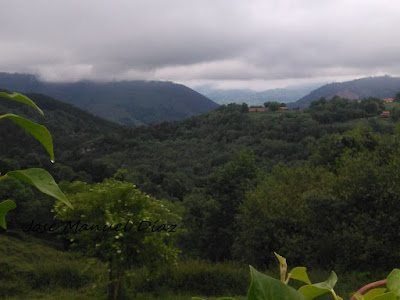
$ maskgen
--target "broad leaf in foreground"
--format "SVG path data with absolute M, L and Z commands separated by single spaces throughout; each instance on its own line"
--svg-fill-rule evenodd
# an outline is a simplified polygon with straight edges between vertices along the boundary
M 327 293 L 332 292 L 335 285 L 337 281 L 337 275 L 332 271 L 329 277 L 326 281 L 310 285 L 306 285 L 301 287 L 298 291 L 303 295 L 306 300 L 310 300 Z
M 29 168 L 31 169 L 11 171 L 7 173 L 7 175 L 14 178 L 27 183 L 35 187 L 42 192 L 55 198 L 61 201 L 72 209 L 72 206 L 69 201 L 66 197 L 62 192 L 56 183 L 53 178 L 48 172 L 43 169 L 39 168 Z
M 386 292 L 386 288 L 376 288 L 371 290 L 370 290 L 364 294 L 363 295 L 359 294 L 355 294 L 354 297 L 358 300 L 371 300 L 376 298 L 376 297 L 381 295 L 385 293 Z
M 268 300 L 277 300 L 275 299 L 284 300 L 304 300 L 304 296 L 293 288 L 285 284 L 278 280 L 263 274 L 259 272 L 250 265 L 251 279 L 251 284 L 249 288 L 247 296 L 247 300 L 261 300 L 259 299 Z
M 11 210 L 15 209 L 16 207 L 16 205 L 14 201 L 10 200 L 6 200 L 0 203 L 0 226 L 5 229 L 6 229 L 6 223 L 5 218 L 7 213 Z
M 0 92 L 0 97 L 3 97 L 8 99 L 26 104 L 32 107 L 38 111 L 41 115 L 44 115 L 43 111 L 37 106 L 34 102 L 24 95 L 17 93 L 9 94 L 4 92 Z
M 25 118 L 18 116 L 14 114 L 3 114 L 5 115 L 0 115 L 0 119 L 7 118 L 21 127 L 31 134 L 33 137 L 41 143 L 50 155 L 52 161 L 54 161 L 54 157 L 53 146 L 52 138 L 48 129 L 44 126 L 31 121 Z
M 288 278 L 293 279 L 295 279 L 306 283 L 310 285 L 311 285 L 311 282 L 307 274 L 306 269 L 305 267 L 294 267 L 296 268 L 292 269 L 288 276 Z
M 396 294 L 396 296 L 400 297 L 400 269 L 393 269 L 391 273 L 388 275 L 386 285 L 389 291 L 390 291 Z
M 383 294 L 382 294 L 375 297 L 370 300 L 394 300 L 399 299 L 396 296 L 396 294 L 392 292 L 387 293 Z

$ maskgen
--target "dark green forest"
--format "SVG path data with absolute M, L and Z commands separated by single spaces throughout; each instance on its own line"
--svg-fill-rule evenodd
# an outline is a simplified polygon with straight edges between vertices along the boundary
M 270 112 L 249 112 L 246 103 L 224 105 L 205 114 L 180 121 L 131 128 L 100 119 L 72 106 L 40 94 L 27 94 L 45 113 L 45 117 L 37 116 L 31 109 L 5 100 L 0 102 L 0 113 L 13 112 L 37 121 L 48 128 L 54 139 L 56 163 L 52 164 L 39 144 L 11 122 L 3 121 L 0 128 L 0 172 L 41 166 L 49 171 L 67 194 L 77 202 L 76 212 L 63 212 L 58 203 L 28 186 L 10 179 L 0 182 L 0 199 L 14 199 L 19 208 L 7 215 L 8 231 L 1 234 L 10 239 L 14 236 L 24 239 L 35 238 L 63 252 L 81 253 L 105 263 L 114 261 L 117 257 L 104 254 L 115 248 L 125 262 L 116 265 L 125 278 L 121 288 L 121 299 L 129 299 L 127 291 L 138 293 L 175 293 L 179 291 L 208 296 L 226 294 L 245 295 L 248 279 L 240 280 L 248 264 L 263 270 L 271 270 L 275 265 L 274 251 L 284 255 L 292 265 L 305 265 L 315 270 L 333 270 L 344 273 L 357 272 L 370 279 L 399 265 L 398 206 L 400 199 L 400 125 L 398 121 L 398 103 L 386 104 L 376 98 L 367 98 L 358 102 L 337 97 L 313 101 L 308 109 Z M 91 237 L 73 237 L 55 233 L 41 234 L 32 232 L 29 237 L 19 231 L 31 222 L 45 223 L 55 218 L 88 217 L 93 209 L 105 210 L 95 218 L 119 218 L 118 212 L 126 210 L 122 204 L 104 205 L 95 201 L 94 192 L 110 200 L 118 194 L 118 201 L 133 209 L 145 209 L 147 216 L 177 224 L 177 233 L 165 236 L 165 246 L 157 266 L 151 266 L 152 260 L 144 265 L 128 256 L 132 249 L 112 244 L 101 244 L 103 251 L 94 251 L 100 241 L 85 248 Z M 137 189 L 138 203 L 124 200 L 130 188 Z M 380 118 L 381 111 L 392 111 L 388 118 Z M 19 295 L 17 291 L 10 290 L 5 296 Z M 102 273 L 100 265 L 93 272 Z M 27 289 L 36 290 L 32 283 Z M 0 280 L 7 277 L 0 272 Z M 169 257 L 169 264 L 162 261 Z M 140 261 L 148 261 L 144 255 Z M 85 281 L 95 280 L 89 276 Z M 148 281 L 138 280 L 144 276 Z

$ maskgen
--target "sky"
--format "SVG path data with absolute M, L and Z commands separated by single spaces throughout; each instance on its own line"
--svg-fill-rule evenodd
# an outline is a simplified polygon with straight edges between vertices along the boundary
M 34 0 L 0 0 L 2 15 L 0 19 L 0 72 L 29 73 L 38 75 L 41 80 L 71 82 L 83 79 L 104 81 L 121 80 L 168 80 L 194 87 L 205 84 L 222 89 L 247 88 L 259 90 L 318 82 L 339 82 L 369 76 L 389 75 L 396 76 L 400 75 L 400 1 L 376 0 L 168 0 Z

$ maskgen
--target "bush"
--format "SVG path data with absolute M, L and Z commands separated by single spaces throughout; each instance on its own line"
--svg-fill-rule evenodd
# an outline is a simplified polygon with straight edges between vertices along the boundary
M 128 276 L 125 283 L 128 295 L 134 292 L 152 292 L 156 291 L 162 295 L 164 290 L 170 293 L 182 294 L 180 293 L 196 294 L 208 296 L 214 296 L 230 294 L 231 295 L 245 295 L 250 282 L 248 266 L 232 262 L 222 263 L 213 263 L 196 260 L 181 262 L 177 267 L 160 269 L 158 274 L 152 276 L 146 269 L 135 270 L 130 276 Z
M 62 263 L 50 261 L 44 261 L 33 265 L 35 272 L 31 275 L 33 275 L 32 286 L 33 289 L 52 288 L 58 287 L 65 288 L 78 288 L 82 287 L 87 284 L 90 280 L 89 276 L 84 273 L 82 269 L 81 263 L 75 262 Z

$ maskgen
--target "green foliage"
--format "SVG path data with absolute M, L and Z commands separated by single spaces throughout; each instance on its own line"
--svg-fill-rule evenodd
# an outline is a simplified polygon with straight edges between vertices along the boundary
M 305 300 L 311 300 L 319 296 L 323 295 L 327 293 L 332 293 L 335 299 L 337 299 L 336 293 L 335 293 L 333 289 L 336 284 L 337 280 L 337 275 L 332 271 L 329 277 L 326 281 L 319 283 L 314 284 L 310 284 L 303 286 L 299 289 L 299 292 L 304 296 Z
M 234 257 L 244 262 L 246 261 L 251 264 L 264 267 L 268 266 L 271 261 L 265 259 L 261 254 L 267 252 L 272 252 L 275 248 L 282 252 L 282 250 L 290 251 L 290 258 L 295 261 L 300 260 L 304 252 L 303 233 L 306 229 L 306 225 L 304 209 L 305 201 L 303 194 L 313 189 L 323 189 L 332 178 L 323 168 L 304 167 L 290 168 L 284 165 L 276 165 L 270 175 L 264 176 L 260 179 L 257 187 L 254 191 L 248 192 L 245 200 L 241 206 L 240 211 L 236 217 L 238 226 L 237 237 L 234 246 Z
M 34 168 L 25 170 L 11 171 L 0 177 L 0 182 L 8 177 L 12 177 L 21 181 L 26 182 L 43 192 L 57 199 L 70 206 L 71 205 L 58 187 L 53 178 L 49 173 L 42 169 Z M 38 141 L 39 141 L 49 154 L 52 162 L 54 163 L 54 158 L 52 137 L 46 127 L 14 114 L 5 114 L 0 115 L 0 119 L 5 118 L 9 119 L 13 122 L 21 127 L 28 132 Z M 3 92 L 0 93 L 0 98 L 5 98 L 22 103 L 26 104 L 36 109 L 39 113 L 43 115 L 42 110 L 31 100 L 25 96 L 17 93 L 10 94 Z M 6 229 L 5 217 L 8 212 L 16 208 L 15 203 L 10 199 L 0 203 L 0 226 Z
M 400 111 L 399 107 L 395 107 L 390 110 L 390 119 L 395 122 L 399 121 L 400 119 Z
M 253 187 L 258 173 L 258 169 L 255 163 L 254 156 L 251 152 L 243 151 L 237 155 L 235 159 L 222 166 L 215 168 L 213 172 L 207 177 L 205 189 L 194 197 L 185 200 L 186 213 L 184 221 L 189 231 L 186 237 L 188 243 L 187 247 L 202 257 L 214 260 L 228 259 L 231 255 L 230 251 L 236 234 L 234 220 L 239 208 L 245 197 L 245 192 Z
M 96 257 L 108 263 L 110 270 L 110 279 L 112 284 L 118 286 L 126 271 L 134 267 L 147 266 L 151 271 L 165 264 L 176 264 L 178 251 L 171 243 L 174 233 L 169 232 L 170 225 L 178 224 L 179 218 L 175 213 L 171 212 L 172 207 L 141 192 L 131 183 L 117 181 L 109 178 L 102 183 L 91 185 L 81 182 L 63 185 L 75 209 L 70 209 L 64 206 L 59 202 L 55 204 L 56 218 L 66 222 L 65 233 L 72 243 L 71 247 L 81 251 L 87 255 Z M 152 229 L 142 230 L 150 224 L 162 229 L 152 231 Z
M 263 254 L 276 250 L 287 253 L 289 260 L 297 263 L 306 260 L 309 266 L 337 270 L 382 270 L 400 262 L 398 235 L 397 231 L 399 194 L 400 140 L 392 120 L 374 118 L 381 107 L 372 98 L 359 104 L 336 99 L 331 103 L 325 100 L 315 107 L 313 112 L 290 111 L 277 114 L 247 114 L 241 105 L 227 105 L 205 115 L 176 123 L 164 123 L 144 128 L 125 129 L 99 120 L 84 113 L 40 95 L 33 95 L 46 114 L 45 126 L 56 133 L 55 145 L 63 145 L 57 156 L 58 164 L 53 166 L 48 157 L 36 152 L 25 155 L 22 142 L 26 135 L 11 122 L 4 122 L 0 132 L 10 143 L 0 145 L 0 168 L 5 172 L 37 166 L 49 168 L 56 179 L 99 181 L 112 176 L 119 168 L 127 171 L 118 173 L 116 178 L 135 183 L 140 191 L 181 203 L 185 206 L 184 225 L 187 231 L 178 241 L 184 256 L 205 257 L 217 261 L 233 258 L 253 265 L 258 268 L 267 268 L 272 261 Z M 14 199 L 27 213 L 10 212 L 8 216 L 37 216 L 46 221 L 43 211 L 51 201 L 39 197 L 31 191 L 29 186 L 17 185 L 10 176 L 0 183 L 1 199 Z M 99 257 L 108 246 L 101 236 L 93 236 L 94 240 L 104 242 L 104 248 L 94 246 L 90 249 L 83 247 L 84 241 L 93 238 L 84 230 L 82 242 L 72 234 L 68 237 L 74 240 L 71 246 Z M 88 185 L 81 189 L 78 184 L 75 191 L 68 187 L 70 195 L 81 194 L 81 202 L 97 202 L 89 196 L 89 190 L 97 185 Z M 305 270 L 300 267 L 289 271 L 286 278 L 305 280 Z M 331 104 L 333 119 L 326 123 L 317 121 L 317 115 L 328 110 Z M 197 277 L 194 269 L 191 278 L 195 278 L 216 290 L 206 278 L 207 271 Z M 74 213 L 66 209 L 71 215 L 77 218 L 90 212 L 89 207 Z M 93 206 L 99 221 L 103 223 L 109 218 Z M 97 195 L 115 202 L 106 190 L 102 195 L 99 190 Z M 178 287 L 184 276 L 177 276 L 171 279 Z M 359 114 L 371 119 L 348 121 Z M 149 285 L 156 290 L 161 286 L 154 283 L 154 274 Z M 341 120 L 342 111 L 347 122 L 332 123 L 334 119 Z M 132 253 L 119 248 L 123 257 Z M 20 115 L 30 117 L 27 111 L 22 110 Z M 240 154 L 241 149 L 250 149 Z M 37 142 L 33 147 L 42 146 Z M 159 260 L 153 269 L 158 268 Z
M 129 271 L 125 279 L 126 293 L 132 295 L 136 293 L 152 293 L 160 299 L 165 299 L 168 293 L 176 295 L 182 294 L 189 295 L 201 295 L 210 297 L 220 295 L 245 295 L 250 282 L 250 278 L 248 272 L 248 268 L 246 265 L 233 262 L 215 263 L 198 260 L 184 260 L 178 262 L 177 266 L 159 266 L 156 273 L 151 274 L 148 268 L 136 268 Z
M 250 265 L 250 271 L 252 279 L 251 284 L 248 291 L 247 298 L 249 300 L 259 300 L 263 299 L 268 300 L 274 300 L 278 299 L 287 300 L 305 300 L 301 293 L 290 287 L 280 281 L 273 278 L 265 275 L 259 272 Z
M 6 229 L 6 223 L 5 218 L 7 213 L 11 210 L 15 209 L 16 207 L 16 205 L 14 201 L 10 200 L 6 200 L 0 203 L 0 226 Z
M 384 108 L 383 102 L 376 98 L 367 98 L 360 101 L 353 101 L 336 96 L 328 101 L 324 98 L 312 102 L 307 110 L 312 116 L 316 120 L 320 123 L 325 124 L 336 122 L 343 122 L 349 120 L 368 117 L 376 116 L 382 112 Z
M 387 280 L 387 287 L 391 292 L 395 293 L 397 297 L 400 297 L 400 271 L 399 269 L 395 269 L 388 275 Z
M 384 297 L 387 297 L 387 294 L 384 296 L 381 294 L 385 294 L 386 290 L 386 288 L 376 288 L 369 291 L 363 295 L 355 293 L 357 294 L 353 295 L 355 296 L 357 300 L 370 300 L 374 298 L 377 300 L 380 299 L 375 297 L 382 295 Z
M 330 294 L 334 300 L 343 300 L 334 290 L 336 284 L 338 280 L 336 273 L 332 271 L 327 279 L 322 282 L 312 284 L 304 267 L 297 267 L 292 270 L 286 278 L 286 258 L 275 253 L 280 265 L 281 277 L 280 281 L 269 276 L 263 274 L 259 272 L 250 265 L 251 281 L 247 295 L 247 300 L 278 300 L 285 299 L 290 300 L 294 299 L 303 300 L 312 300 L 326 294 Z M 386 280 L 387 289 L 377 288 L 370 290 L 363 295 L 358 293 L 354 294 L 354 298 L 358 300 L 381 300 L 396 299 L 400 294 L 400 269 L 394 269 L 388 276 Z M 288 285 L 290 275 L 299 272 L 293 270 L 301 270 L 301 280 L 306 283 L 297 290 Z M 194 297 L 192 299 L 203 299 Z M 365 288 L 360 290 L 366 290 L 366 286 Z M 220 298 L 219 300 L 226 298 Z
M 382 136 L 373 134 L 367 129 L 361 129 L 341 135 L 328 136 L 318 142 L 312 159 L 302 166 L 294 167 L 276 165 L 271 173 L 260 178 L 256 188 L 248 193 L 236 216 L 237 234 L 233 247 L 234 257 L 257 266 L 266 267 L 272 262 L 262 257 L 263 253 L 276 249 L 280 252 L 285 251 L 290 259 L 296 263 L 306 258 L 310 265 L 341 270 L 365 270 L 390 268 L 393 262 L 400 261 L 400 257 L 396 250 L 400 245 L 396 235 L 397 206 L 400 200 L 399 175 L 400 162 L 398 136 Z
M 397 92 L 394 98 L 395 103 L 396 102 L 400 102 L 400 92 Z
M 375 97 L 379 98 L 386 97 L 393 97 L 394 94 L 399 91 L 400 81 L 397 77 L 381 76 L 379 77 L 368 77 L 341 83 L 331 83 L 323 86 L 313 91 L 298 101 L 294 104 L 296 107 L 305 108 L 314 100 L 323 97 L 328 97 L 332 95 L 343 94 L 347 94 L 350 96 L 357 96 L 361 99 L 367 97 Z
M 293 270 L 301 270 L 301 281 L 305 280 L 307 284 L 300 287 L 298 291 L 287 284 L 289 281 L 289 275 L 286 279 L 286 269 L 287 267 L 285 258 L 275 253 L 275 255 L 278 259 L 280 264 L 281 280 L 278 280 L 259 272 L 250 265 L 251 282 L 248 290 L 247 297 L 248 300 L 296 300 L 311 300 L 330 292 L 335 300 L 343 300 L 341 297 L 337 296 L 334 290 L 334 287 L 337 281 L 337 275 L 332 271 L 331 274 L 327 280 L 323 282 L 313 284 L 309 281 L 308 276 L 304 267 L 296 267 L 289 273 L 293 274 L 299 272 Z
M 13 124 L 4 124 L 0 130 L 0 134 L 7 139 L 9 146 L 0 145 L 0 167 L 5 159 L 3 165 L 11 171 L 17 161 L 18 168 L 43 167 L 50 171 L 56 180 L 99 182 L 114 175 L 119 168 L 128 170 L 125 180 L 135 183 L 139 189 L 156 197 L 181 201 L 195 189 L 203 187 L 203 179 L 211 173 L 214 167 L 220 166 L 233 159 L 235 154 L 245 148 L 253 151 L 256 162 L 260 169 L 270 171 L 273 165 L 280 161 L 296 164 L 307 158 L 310 152 L 308 145 L 327 133 L 343 132 L 356 125 L 343 123 L 323 125 L 313 120 L 310 114 L 300 111 L 291 111 L 278 114 L 249 114 L 244 112 L 241 105 L 232 104 L 220 107 L 215 111 L 177 123 L 167 122 L 151 126 L 128 129 L 95 117 L 75 108 L 42 95 L 33 94 L 29 95 L 47 113 L 43 123 L 52 133 L 57 150 L 57 165 L 51 165 L 48 159 L 38 151 L 39 143 L 31 145 L 28 149 L 22 141 L 26 138 L 23 131 L 18 131 Z M 9 107 L 17 111 L 20 115 L 36 121 L 36 116 L 23 107 L 11 107 L 12 101 L 2 108 L 7 111 Z M 32 151 L 32 146 L 36 155 L 31 162 L 23 151 Z M 32 161 L 38 161 L 38 165 L 32 165 Z
M 33 168 L 25 170 L 11 171 L 7 173 L 7 176 L 14 178 L 18 180 L 29 184 L 35 187 L 42 192 L 59 200 L 64 204 L 72 208 L 71 204 L 62 192 L 58 186 L 55 182 L 52 176 L 46 171 L 42 169 L 38 168 Z
M 86 294 L 86 299 L 100 299 L 101 297 L 93 298 L 88 295 L 99 290 L 104 294 L 101 290 L 106 285 L 106 279 L 103 275 L 107 270 L 106 265 L 94 260 L 89 260 L 73 253 L 66 253 L 44 244 L 41 240 L 8 230 L 6 234 L 0 235 L 0 242 L 2 246 L 0 250 L 0 299 L 51 299 L 47 297 L 57 291 L 60 297 L 53 295 L 53 299 L 68 299 L 62 296 L 70 289 L 75 291 L 73 297 L 71 294 L 69 299 L 76 299 L 80 293 Z M 93 288 L 96 284 L 97 288 Z
M 0 116 L 0 119 L 5 118 L 9 119 L 13 122 L 21 127 L 28 132 L 37 140 L 42 144 L 49 154 L 52 161 L 54 162 L 53 144 L 51 136 L 49 132 L 46 127 L 35 123 L 29 120 L 13 114 L 5 114 Z
M 41 115 L 44 115 L 43 111 L 30 99 L 24 95 L 17 93 L 9 94 L 4 92 L 0 92 L 0 97 L 6 98 L 22 103 L 26 104 L 32 107 L 38 111 Z
M 265 107 L 269 108 L 270 111 L 277 111 L 280 106 L 282 106 L 282 105 L 281 103 L 277 102 L 265 102 L 264 105 Z M 283 106 L 287 106 L 285 105 L 283 105 Z

